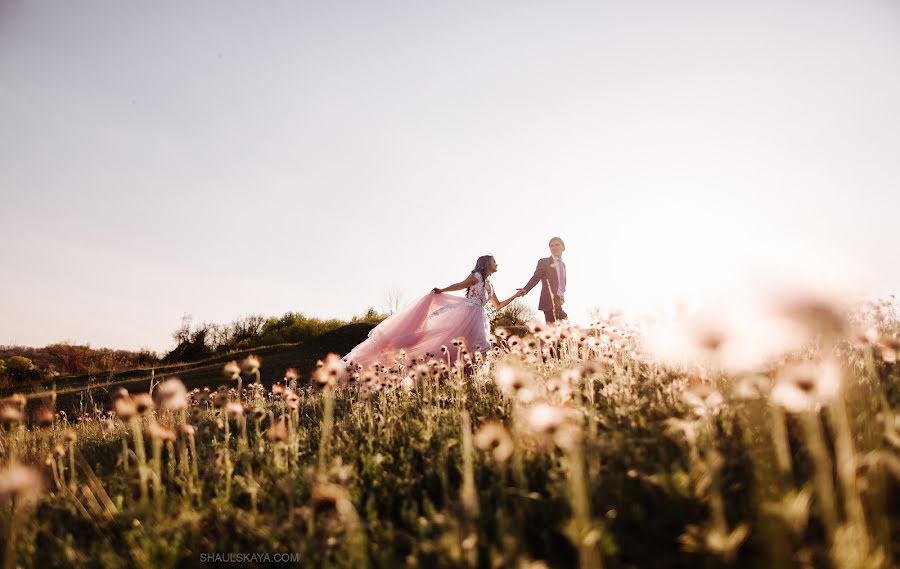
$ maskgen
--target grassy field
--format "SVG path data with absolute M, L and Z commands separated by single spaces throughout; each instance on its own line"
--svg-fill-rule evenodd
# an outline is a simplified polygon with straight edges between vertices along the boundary
M 158 366 L 97 375 L 65 376 L 23 388 L 8 388 L 0 390 L 0 398 L 19 393 L 25 395 L 30 409 L 37 408 L 55 393 L 56 397 L 55 408 L 73 417 L 91 412 L 96 407 L 108 408 L 112 393 L 121 386 L 131 391 L 149 391 L 151 383 L 176 375 L 190 388 L 214 387 L 228 382 L 222 373 L 222 367 L 227 361 L 240 360 L 252 354 L 262 359 L 266 365 L 261 368 L 261 379 L 267 386 L 282 380 L 286 369 L 292 368 L 303 371 L 307 376 L 315 367 L 315 363 L 330 352 L 346 352 L 363 340 L 375 324 L 355 323 L 322 334 L 304 342 L 275 345 L 228 353 L 198 362 Z
M 18 399 L 0 407 L 4 423 L 0 485 L 5 562 L 25 567 L 188 567 L 214 563 L 260 566 L 276 563 L 314 567 L 824 567 L 894 567 L 900 541 L 896 520 L 900 511 L 900 381 L 891 333 L 884 325 L 861 341 L 849 337 L 847 324 L 834 319 L 831 326 L 797 316 L 817 332 L 818 346 L 749 373 L 727 374 L 720 367 L 665 364 L 643 350 L 639 332 L 613 320 L 588 329 L 564 326 L 518 337 L 497 331 L 496 348 L 484 359 L 386 362 L 386 368 L 352 374 L 325 352 L 346 352 L 367 330 L 347 330 L 313 344 L 262 350 L 262 368 L 250 357 L 221 391 L 223 360 L 173 370 L 183 379 L 154 385 L 153 398 L 139 393 L 150 385 L 146 377 L 128 378 L 130 395 L 118 394 L 109 415 L 72 421 L 49 414 L 22 416 Z M 286 368 L 310 369 L 319 357 L 325 362 L 311 377 L 283 380 Z M 700 346 L 714 357 L 720 347 L 707 336 Z

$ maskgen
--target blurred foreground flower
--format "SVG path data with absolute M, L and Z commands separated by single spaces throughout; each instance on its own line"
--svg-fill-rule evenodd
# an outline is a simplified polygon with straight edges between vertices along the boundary
M 523 414 L 524 423 L 530 433 L 546 444 L 551 443 L 564 450 L 571 449 L 580 442 L 581 429 L 576 410 L 565 407 L 552 405 L 542 402 L 525 407 Z
M 877 344 L 882 360 L 887 363 L 896 363 L 898 359 L 898 353 L 900 353 L 900 341 L 895 337 L 883 337 L 878 340 Z
M 228 416 L 232 418 L 235 418 L 243 416 L 244 412 L 243 406 L 240 402 L 234 401 L 229 401 L 225 406 L 225 411 Z
M 135 406 L 136 411 L 139 415 L 143 415 L 153 410 L 154 408 L 154 403 L 150 395 L 146 393 L 138 393 L 131 397 L 131 399 Z
M 179 411 L 187 407 L 187 391 L 182 381 L 177 378 L 171 378 L 158 385 L 154 391 L 155 398 L 157 407 L 162 411 Z
M 515 446 L 512 438 L 504 426 L 497 422 L 490 422 L 483 425 L 476 434 L 474 438 L 475 447 L 481 450 L 490 452 L 494 460 L 501 464 L 506 461 L 512 456 Z
M 0 470 L 0 502 L 9 499 L 15 499 L 18 504 L 30 503 L 37 500 L 43 492 L 44 485 L 42 475 L 33 468 L 20 464 L 15 464 Z
M 148 423 L 145 429 L 145 433 L 152 439 L 159 440 L 165 442 L 175 442 L 177 438 L 174 430 L 169 427 L 153 421 Z
M 259 357 L 255 355 L 251 355 L 244 359 L 241 363 L 241 369 L 245 374 L 250 375 L 256 373 L 259 369 L 261 365 L 261 361 Z
M 725 301 L 709 304 L 689 312 L 683 310 L 673 317 L 655 319 L 647 334 L 648 346 L 655 356 L 668 364 L 677 366 L 696 365 L 723 370 L 732 373 L 745 373 L 754 371 L 818 341 L 835 342 L 845 337 L 850 329 L 847 314 L 847 306 L 840 291 L 786 284 L 782 286 L 735 292 Z
M 530 392 L 530 388 L 535 382 L 534 374 L 515 358 L 511 357 L 499 365 L 495 374 L 495 380 L 498 387 L 508 396 L 512 396 L 519 397 L 527 392 Z M 527 403 L 527 399 L 523 402 Z
M 797 413 L 816 410 L 821 406 L 826 405 L 836 398 L 840 392 L 842 381 L 842 373 L 840 365 L 837 361 L 829 359 L 823 362 L 804 362 L 788 364 L 778 373 L 775 384 L 771 392 L 771 401 L 791 412 Z
M 317 362 L 317 368 L 313 374 L 313 378 L 318 385 L 322 386 L 333 386 L 342 382 L 347 377 L 347 364 L 343 361 L 339 355 L 330 352 L 326 357 L 324 361 Z
M 704 383 L 699 383 L 685 390 L 682 396 L 683 400 L 687 403 L 698 416 L 704 416 L 717 413 L 724 401 L 722 396 L 718 391 L 708 384 Z
M 823 336 L 833 339 L 839 339 L 845 335 L 850 327 L 846 316 L 847 308 L 837 294 L 818 290 L 801 290 L 793 289 L 786 292 L 774 293 L 772 300 L 772 305 L 778 314 L 803 326 L 812 337 Z
M 14 427 L 20 424 L 23 420 L 23 414 L 21 410 L 17 405 L 10 403 L 3 403 L 0 407 L 0 423 L 7 427 Z
M 279 420 L 272 424 L 269 428 L 266 434 L 267 434 L 268 439 L 274 443 L 283 443 L 288 441 L 289 437 L 289 431 L 287 426 L 287 422 L 283 420 Z
M 317 511 L 321 511 L 334 510 L 342 520 L 349 521 L 356 519 L 356 513 L 349 494 L 345 488 L 336 484 L 326 482 L 322 482 L 317 484 L 312 490 L 311 499 L 313 505 Z

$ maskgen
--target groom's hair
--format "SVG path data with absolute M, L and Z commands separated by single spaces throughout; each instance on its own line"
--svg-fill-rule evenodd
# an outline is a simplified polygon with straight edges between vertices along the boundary
M 554 241 L 558 241 L 563 248 L 564 251 L 565 249 L 565 245 L 563 241 L 560 237 L 554 237 L 552 238 L 551 238 L 548 244 L 548 246 L 553 244 Z

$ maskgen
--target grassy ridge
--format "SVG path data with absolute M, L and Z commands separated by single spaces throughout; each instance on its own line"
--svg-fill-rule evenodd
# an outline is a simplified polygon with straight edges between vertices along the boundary
M 8 388 L 0 391 L 0 398 L 16 393 L 23 393 L 35 405 L 55 390 L 57 397 L 57 409 L 70 413 L 92 409 L 93 404 L 103 407 L 108 406 L 110 393 L 120 387 L 136 392 L 149 390 L 151 379 L 159 380 L 169 376 L 178 376 L 189 388 L 209 386 L 214 389 L 217 385 L 227 383 L 221 372 L 224 363 L 254 354 L 262 358 L 265 364 L 261 370 L 261 380 L 268 385 L 281 380 L 286 369 L 294 368 L 308 377 L 316 362 L 330 352 L 346 353 L 365 338 L 374 325 L 370 323 L 357 323 L 344 326 L 299 343 L 290 343 L 250 349 L 216 356 L 202 361 L 131 370 L 100 375 L 67 376 L 19 389 Z

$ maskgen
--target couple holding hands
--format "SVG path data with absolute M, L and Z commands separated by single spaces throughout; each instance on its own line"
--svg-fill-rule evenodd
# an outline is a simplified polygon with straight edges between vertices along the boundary
M 410 360 L 429 354 L 441 354 L 441 346 L 446 346 L 453 361 L 458 357 L 458 350 L 453 341 L 461 337 L 469 351 L 486 352 L 490 347 L 488 340 L 489 331 L 486 309 L 489 302 L 499 311 L 516 298 L 526 295 L 539 281 L 542 286 L 539 307 L 548 323 L 568 318 L 563 308 L 566 285 L 566 267 L 561 258 L 566 246 L 560 237 L 553 237 L 549 242 L 550 256 L 539 260 L 534 273 L 530 280 L 512 296 L 502 301 L 498 300 L 491 283 L 491 275 L 498 270 L 496 260 L 490 255 L 481 256 L 466 279 L 443 288 L 436 288 L 407 308 L 391 316 L 373 329 L 366 340 L 354 348 L 343 360 L 364 369 L 377 362 L 389 365 L 400 350 L 405 351 Z M 443 294 L 466 289 L 465 297 Z

